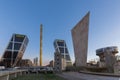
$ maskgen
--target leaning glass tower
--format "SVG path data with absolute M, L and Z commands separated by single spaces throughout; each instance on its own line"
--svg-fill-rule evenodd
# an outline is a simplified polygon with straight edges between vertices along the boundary
M 64 40 L 56 39 L 54 42 L 54 44 L 55 52 L 59 52 L 61 55 L 64 60 L 65 58 L 66 64 L 66 66 L 71 66 L 72 64 L 69 54 L 67 46 L 65 41 Z
M 13 34 L 11 39 L 10 40 L 8 45 L 7 48 L 6 48 L 4 53 L 1 59 L 2 66 L 3 65 L 6 67 L 13 67 L 17 65 L 18 63 L 19 65 L 20 60 L 21 60 L 24 53 L 27 45 L 29 41 L 27 36 L 25 35 L 17 34 Z

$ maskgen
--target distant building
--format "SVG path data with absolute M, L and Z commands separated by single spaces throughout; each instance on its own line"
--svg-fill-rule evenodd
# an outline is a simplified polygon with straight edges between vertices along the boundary
M 8 45 L 6 49 L 5 50 L 4 54 L 2 56 L 0 64 L 5 66 L 6 67 L 15 67 L 18 63 L 19 65 L 19 63 L 22 58 L 26 48 L 29 41 L 26 35 L 17 34 L 13 34 L 11 39 L 10 40 Z
M 33 64 L 34 66 L 38 66 L 38 57 L 37 57 L 33 59 Z
M 96 55 L 100 57 L 99 66 L 100 67 L 107 67 L 109 73 L 110 72 L 114 72 L 114 64 L 115 66 L 117 59 L 116 61 L 116 56 L 115 56 L 118 52 L 118 48 L 115 46 L 110 46 L 112 47 L 108 47 L 97 49 L 96 51 Z
M 97 62 L 96 61 L 92 61 L 92 60 L 88 62 L 87 65 L 89 67 L 97 67 Z
M 52 59 L 49 63 L 49 67 L 54 67 L 54 61 Z
M 75 66 L 79 67 L 82 66 L 86 66 L 87 61 L 87 57 L 88 43 L 88 35 L 89 21 L 89 11 L 83 18 L 80 22 L 78 22 L 76 26 L 71 30 L 73 43 L 74 50 L 75 56 Z
M 19 64 L 20 67 L 29 67 L 33 66 L 32 61 L 29 59 L 22 59 Z

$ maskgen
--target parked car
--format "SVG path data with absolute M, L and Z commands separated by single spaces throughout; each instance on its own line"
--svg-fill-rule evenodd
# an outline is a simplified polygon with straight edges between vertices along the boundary
M 30 68 L 29 67 L 28 72 L 33 73 L 37 73 L 39 71 L 35 68 Z
M 46 67 L 48 73 L 53 73 L 53 68 L 51 67 Z
M 41 73 L 46 73 L 47 70 L 46 67 L 39 67 L 38 72 Z

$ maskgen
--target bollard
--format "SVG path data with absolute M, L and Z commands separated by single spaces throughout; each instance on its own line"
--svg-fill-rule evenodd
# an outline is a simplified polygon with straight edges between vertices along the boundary
M 14 77 L 16 78 L 17 77 L 17 73 L 16 72 Z
M 9 73 L 7 76 L 7 80 L 9 80 Z

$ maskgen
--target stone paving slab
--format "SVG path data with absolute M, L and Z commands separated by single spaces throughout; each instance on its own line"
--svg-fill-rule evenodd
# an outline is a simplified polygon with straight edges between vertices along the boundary
M 64 72 L 61 74 L 57 74 L 57 75 L 67 79 L 70 80 L 120 80 L 120 77 L 104 76 L 103 76 L 99 75 L 101 76 L 97 75 L 86 74 L 75 72 Z
M 71 75 L 71 72 L 70 74 L 68 73 L 63 73 L 61 74 L 55 74 L 57 75 L 64 78 L 68 80 L 84 80 L 86 79 L 82 79 L 82 78 Z

